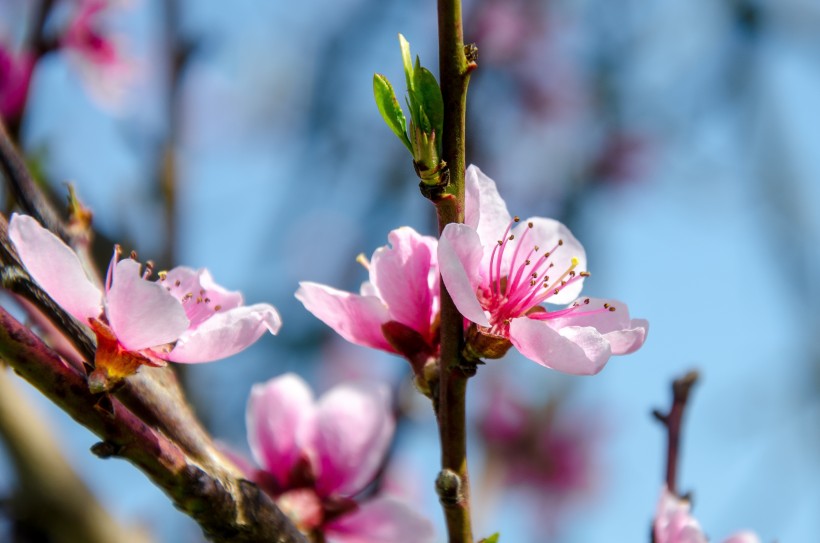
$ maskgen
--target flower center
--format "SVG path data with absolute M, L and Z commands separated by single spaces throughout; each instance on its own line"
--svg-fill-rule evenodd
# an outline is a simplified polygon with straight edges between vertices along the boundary
M 559 239 L 552 247 L 541 253 L 540 246 L 529 241 L 534 225 L 531 221 L 517 239 L 511 232 L 513 226 L 521 220 L 516 216 L 507 227 L 502 239 L 498 241 L 491 254 L 489 266 L 489 277 L 480 294 L 482 304 L 491 314 L 491 333 L 507 335 L 510 319 L 526 315 L 534 308 L 558 294 L 569 285 L 589 276 L 588 271 L 575 271 L 579 264 L 579 258 L 572 256 L 568 268 L 555 270 L 554 256 L 560 251 L 565 250 L 563 240 Z M 547 312 L 549 318 L 561 316 L 581 305 L 575 304 L 566 310 Z M 513 255 L 505 260 L 505 254 L 509 255 L 511 250 Z
M 222 309 L 222 305 L 213 303 L 207 289 L 202 288 L 197 276 L 193 274 L 185 278 L 172 280 L 167 277 L 167 272 L 162 271 L 158 273 L 159 281 L 169 293 L 179 300 L 183 307 L 190 322 L 189 328 L 195 327 L 211 317 Z

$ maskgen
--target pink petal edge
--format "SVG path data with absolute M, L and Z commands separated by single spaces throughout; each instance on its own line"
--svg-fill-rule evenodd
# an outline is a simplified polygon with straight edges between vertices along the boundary
M 179 363 L 201 363 L 224 359 L 238 353 L 255 343 L 266 331 L 276 335 L 281 326 L 281 319 L 275 308 L 269 304 L 260 303 L 249 306 L 236 307 L 226 311 L 222 310 L 182 334 L 170 353 L 157 353 L 160 358 Z
M 389 391 L 384 385 L 364 382 L 343 384 L 333 388 L 318 401 L 316 431 L 312 447 L 316 451 L 315 468 L 317 476 L 316 487 L 318 493 L 323 496 L 338 495 L 350 497 L 362 490 L 373 478 L 381 465 L 393 435 L 395 424 L 390 406 Z
M 309 427 L 315 423 L 315 407 L 313 393 L 303 379 L 292 373 L 288 373 L 252 387 L 246 411 L 246 422 L 249 446 L 256 462 L 265 469 L 284 487 L 287 483 L 291 470 L 303 455 L 308 455 L 309 451 L 305 450 L 302 438 L 303 434 L 313 433 Z
M 24 266 L 32 277 L 54 301 L 74 317 L 86 323 L 88 319 L 99 317 L 102 312 L 102 293 L 88 278 L 75 252 L 62 242 L 59 238 L 43 227 L 33 217 L 13 213 L 8 228 L 9 236 Z
M 464 317 L 481 326 L 489 326 L 489 321 L 476 295 L 479 279 L 479 268 L 484 249 L 477 233 L 469 226 L 462 224 L 451 223 L 444 228 L 438 246 L 438 257 L 441 276 L 454 303 L 459 311 Z
M 111 287 L 106 297 L 106 316 L 120 343 L 127 349 L 135 351 L 158 346 L 175 341 L 188 327 L 189 321 L 180 302 L 172 296 L 159 284 L 145 280 L 141 275 L 141 264 L 131 259 L 125 259 L 116 263 Z
M 432 320 L 433 293 L 428 280 L 431 268 L 435 261 L 434 249 L 435 239 L 419 235 L 413 228 L 403 227 L 391 231 L 387 238 L 392 246 L 382 246 L 374 252 L 370 266 L 370 279 L 388 308 L 390 319 L 406 325 L 427 337 L 429 333 Z
M 418 512 L 396 498 L 388 497 L 378 497 L 365 503 L 357 510 L 332 521 L 326 527 L 326 536 L 328 543 L 431 543 L 436 539 L 432 524 Z
M 355 344 L 391 352 L 395 352 L 384 337 L 380 327 L 389 320 L 388 310 L 379 298 L 368 296 L 362 296 L 338 290 L 328 286 L 310 282 L 301 282 L 295 296 L 306 309 L 348 341 Z
M 548 368 L 574 375 L 594 375 L 601 371 L 611 355 L 609 343 L 592 327 L 566 327 L 557 331 L 544 321 L 524 317 L 513 319 L 510 325 L 510 339 L 514 346 L 526 357 Z

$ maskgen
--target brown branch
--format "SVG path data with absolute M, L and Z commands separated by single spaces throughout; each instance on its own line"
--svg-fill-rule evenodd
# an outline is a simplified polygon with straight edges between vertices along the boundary
M 4 440 L 18 476 L 18 488 L 15 492 L 12 504 L 15 518 L 47 534 L 51 541 L 58 543 L 69 543 L 80 541 L 91 543 L 147 543 L 152 540 L 144 533 L 120 524 L 103 508 L 59 451 L 61 447 L 52 436 L 45 422 L 23 394 L 19 392 L 7 372 L 0 368 L 0 435 Z
M 59 216 L 37 186 L 35 181 L 28 169 L 22 154 L 18 151 L 4 124 L 0 121 L 0 168 L 20 207 L 28 214 L 34 217 L 44 226 L 68 243 L 72 241 L 68 231 Z
M 450 543 L 467 543 L 473 541 L 470 508 L 470 488 L 466 449 L 466 402 L 467 382 L 476 369 L 467 367 L 461 355 L 463 344 L 463 320 L 442 281 L 441 288 L 441 353 L 436 412 L 440 435 L 442 469 L 436 482 L 436 487 L 445 516 Z M 442 148 L 443 159 L 449 166 L 449 186 L 441 198 L 435 200 L 440 233 L 448 223 L 464 221 L 465 134 L 466 128 L 466 98 L 469 74 L 476 64 L 466 58 L 463 40 L 461 0 L 438 0 L 438 17 L 440 82 L 444 104 L 444 118 Z
M 100 457 L 118 456 L 128 460 L 143 471 L 153 482 L 170 496 L 176 506 L 196 520 L 210 539 L 216 542 L 243 542 L 272 541 L 287 543 L 307 543 L 305 539 L 268 497 L 255 485 L 232 474 L 229 466 L 219 470 L 187 456 L 184 450 L 162 433 L 141 420 L 116 398 L 90 393 L 85 376 L 67 364 L 28 329 L 17 321 L 4 309 L 0 307 L 0 357 L 20 375 L 77 421 L 104 440 L 91 450 Z
M 666 484 L 670 493 L 677 494 L 677 473 L 680 450 L 682 420 L 691 390 L 699 378 L 698 373 L 693 370 L 672 382 L 673 400 L 669 411 L 666 415 L 657 410 L 652 411 L 653 416 L 664 425 L 667 431 L 667 447 Z

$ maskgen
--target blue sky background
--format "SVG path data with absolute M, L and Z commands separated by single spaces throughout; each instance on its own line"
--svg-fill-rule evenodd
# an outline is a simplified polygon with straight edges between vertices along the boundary
M 695 366 L 703 373 L 686 421 L 680 484 L 694 492 L 696 515 L 715 542 L 742 528 L 756 529 L 764 542 L 806 543 L 820 530 L 820 441 L 818 317 L 820 257 L 820 63 L 820 6 L 809 0 L 617 2 L 578 0 L 507 3 L 531 25 L 510 33 L 479 29 L 481 21 L 507 24 L 476 0 L 465 3 L 465 33 L 479 42 L 479 67 L 469 88 L 469 158 L 495 179 L 513 214 L 556 216 L 566 221 L 586 248 L 591 273 L 585 293 L 625 300 L 633 316 L 647 318 L 652 326 L 647 344 L 636 355 L 613 359 L 598 377 L 566 379 L 513 354 L 477 376 L 470 407 L 481 408 L 481 388 L 497 371 L 534 399 L 560 387 L 572 386 L 574 404 L 600 417 L 607 430 L 600 455 L 603 468 L 598 494 L 570 513 L 555 542 L 645 541 L 662 481 L 664 434 L 648 412 L 669 405 L 669 381 Z M 396 33 L 403 32 L 424 63 L 436 71 L 435 3 L 368 0 L 289 2 L 183 2 L 182 35 L 198 41 L 180 86 L 178 231 L 164 231 L 155 182 L 156 148 L 167 132 L 160 2 L 141 0 L 110 17 L 137 64 L 135 83 L 118 112 L 102 109 L 88 99 L 70 63 L 54 55 L 38 67 L 23 135 L 26 150 L 42 153 L 47 174 L 56 187 L 70 179 L 95 213 L 95 225 L 111 239 L 130 240 L 144 258 L 161 253 L 168 235 L 177 240 L 179 264 L 208 267 L 221 284 L 244 291 L 247 301 L 271 301 L 285 320 L 281 334 L 230 360 L 188 369 L 194 403 L 217 436 L 245 449 L 244 406 L 251 385 L 287 371 L 299 371 L 321 389 L 333 384 L 326 367 L 341 357 L 332 375 L 350 372 L 397 379 L 405 367 L 401 360 L 341 344 L 292 297 L 300 279 L 355 290 L 366 275 L 353 259 L 385 243 L 388 230 L 406 224 L 428 234 L 435 230 L 431 205 L 419 196 L 409 158 L 378 116 L 371 94 L 372 73 L 382 72 L 403 89 Z M 87 452 L 95 438 L 32 393 L 49 415 L 69 457 L 105 503 L 121 517 L 148 526 L 163 541 L 199 541 L 199 529 L 124 461 L 101 461 Z M 443 527 L 432 489 L 437 459 L 435 430 L 429 410 L 421 409 L 400 437 L 405 476 L 431 482 L 416 489 L 443 539 Z M 528 529 L 538 515 L 524 493 L 513 493 L 500 500 L 496 514 L 476 519 L 478 534 L 501 530 L 503 542 L 546 541 Z M 594 167 L 612 134 L 635 136 L 642 148 L 640 175 L 611 176 Z M 0 461 L 0 493 L 11 484 L 6 463 Z M 472 444 L 474 469 L 483 462 L 477 442 Z

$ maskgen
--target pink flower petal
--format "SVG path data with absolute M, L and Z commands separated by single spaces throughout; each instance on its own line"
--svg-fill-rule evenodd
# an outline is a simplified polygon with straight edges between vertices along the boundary
M 611 354 L 610 345 L 598 331 L 591 327 L 566 327 L 557 331 L 544 321 L 524 317 L 513 319 L 510 325 L 510 339 L 514 346 L 526 357 L 546 367 L 570 374 L 581 375 L 592 375 L 598 373 L 605 365 Z
M 483 245 L 492 245 L 501 237 L 512 219 L 505 203 L 498 192 L 495 182 L 487 176 L 475 165 L 470 165 L 465 172 L 465 224 L 477 230 Z
M 27 51 L 16 54 L 0 45 L 0 95 L 0 115 L 6 119 L 11 119 L 21 114 L 28 97 L 31 79 L 35 63 L 33 55 Z
M 9 223 L 9 236 L 29 274 L 54 300 L 59 305 L 74 317 L 84 322 L 91 318 L 98 318 L 102 312 L 102 293 L 88 278 L 76 254 L 56 236 L 41 226 L 32 216 L 13 214 Z
M 215 283 L 207 269 L 194 270 L 187 267 L 180 266 L 174 268 L 166 273 L 164 278 L 157 281 L 164 287 L 176 298 L 182 303 L 190 322 L 190 327 L 197 327 L 200 323 L 214 315 L 217 306 L 223 311 L 242 306 L 243 300 L 241 293 L 227 290 Z
M 429 339 L 432 320 L 433 294 L 430 283 L 430 272 L 435 263 L 435 239 L 420 235 L 411 228 L 403 227 L 390 232 L 388 239 L 392 247 L 384 246 L 376 250 L 371 260 L 370 269 L 370 278 L 388 308 L 391 320 L 407 325 Z
M 648 332 L 649 322 L 643 319 L 634 319 L 630 321 L 629 328 L 622 330 L 615 331 L 604 334 L 604 338 L 609 342 L 613 355 L 623 355 L 632 353 L 639 349 L 645 341 Z
M 431 523 L 417 512 L 398 500 L 388 497 L 380 497 L 367 502 L 354 512 L 334 520 L 326 525 L 325 534 L 328 543 L 431 543 L 434 539 L 434 531 Z
M 653 528 L 656 543 L 707 543 L 699 524 L 695 518 L 691 516 L 689 503 L 674 496 L 664 486 L 659 502 Z
M 454 303 L 463 316 L 473 322 L 482 326 L 489 326 L 489 321 L 476 295 L 479 278 L 479 268 L 484 249 L 476 231 L 467 225 L 451 223 L 444 228 L 438 246 L 438 257 L 441 276 Z
M 305 307 L 311 313 L 351 343 L 383 350 L 390 352 L 394 351 L 382 334 L 381 325 L 390 320 L 387 308 L 379 298 L 357 295 L 312 282 L 301 282 L 295 296 Z
M 184 332 L 169 353 L 158 353 L 159 357 L 174 362 L 187 363 L 198 363 L 219 360 L 233 355 L 245 349 L 254 343 L 267 331 L 276 335 L 281 325 L 280 315 L 272 305 L 262 303 L 249 306 L 236 307 L 227 311 L 221 310 L 206 320 Z
M 105 311 L 110 325 L 122 345 L 129 350 L 136 351 L 165 344 L 176 340 L 188 327 L 189 323 L 182 305 L 159 284 L 145 280 L 141 275 L 141 264 L 131 259 L 124 259 L 115 264 L 112 284 L 107 296 Z
M 576 300 L 582 304 L 581 311 L 573 312 L 564 317 L 546 321 L 556 330 L 569 326 L 595 327 L 610 344 L 613 355 L 622 355 L 632 353 L 642 346 L 646 338 L 649 325 L 645 319 L 631 319 L 627 305 L 617 300 L 592 298 Z M 605 306 L 615 307 L 615 311 L 601 311 L 592 313 L 586 308 L 593 309 Z M 582 302 L 588 299 L 589 304 Z
M 246 410 L 246 420 L 248 439 L 252 454 L 257 463 L 268 471 L 283 488 L 287 485 L 290 472 L 306 452 L 302 446 L 302 435 L 312 433 L 311 427 L 315 421 L 315 410 L 313 394 L 307 384 L 295 374 L 289 373 L 265 383 L 253 386 Z
M 747 531 L 743 531 L 735 534 L 726 539 L 723 543 L 760 543 L 760 539 L 755 533 Z
M 386 388 L 369 383 L 339 385 L 320 398 L 317 410 L 316 433 L 313 439 L 315 453 L 316 488 L 321 496 L 337 495 L 351 497 L 363 489 L 374 477 L 382 462 L 390 443 L 395 425 L 389 402 L 389 395 Z

